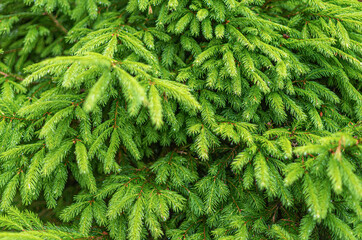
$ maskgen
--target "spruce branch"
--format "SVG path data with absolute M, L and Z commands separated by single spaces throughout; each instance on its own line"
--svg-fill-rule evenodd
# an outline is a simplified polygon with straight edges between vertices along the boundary
M 210 240 L 255 239 L 352 239 L 361 239 L 361 191 L 362 96 L 360 92 L 362 75 L 361 1 L 351 0 L 234 0 L 200 1 L 172 0 L 163 1 L 57 0 L 25 1 L 2 0 L 0 8 L 0 191 L 1 198 L 0 239 L 71 239 L 104 238 L 125 240 L 160 239 L 206 239 Z M 55 222 L 57 226 L 38 220 L 38 215 Z M 13 204 L 40 214 L 12 208 Z

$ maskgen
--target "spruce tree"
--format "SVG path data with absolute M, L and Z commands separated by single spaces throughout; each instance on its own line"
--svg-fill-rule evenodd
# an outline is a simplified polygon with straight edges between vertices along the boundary
M 150 239 L 195 240 L 284 239 L 319 240 L 330 239 L 353 240 L 362 239 L 362 94 L 362 2 L 354 0 L 35 0 L 0 0 L 0 228 L 0 239 L 121 239 L 139 240 Z

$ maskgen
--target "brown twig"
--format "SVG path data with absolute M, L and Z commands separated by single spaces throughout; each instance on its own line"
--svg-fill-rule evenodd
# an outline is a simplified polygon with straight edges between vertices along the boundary
M 0 115 L 0 119 L 9 119 L 10 121 L 14 120 L 25 121 L 37 121 L 37 119 L 28 119 L 24 118 L 10 117 L 4 115 Z
M 272 0 L 267 0 L 262 6 L 261 8 L 265 8 L 268 4 L 272 2 Z
M 66 34 L 68 33 L 68 31 L 56 18 L 52 13 L 46 12 L 44 13 L 49 16 L 49 17 L 55 24 L 58 28 Z
M 5 51 L 1 54 L 0 55 L 2 55 L 14 52 L 22 50 L 22 48 L 15 48 L 17 49 L 13 49 L 6 51 Z
M 18 80 L 23 81 L 24 79 L 20 77 L 10 73 L 1 72 L 0 70 L 0 75 L 3 75 L 5 78 L 11 76 L 9 77 L 13 77 L 17 79 Z

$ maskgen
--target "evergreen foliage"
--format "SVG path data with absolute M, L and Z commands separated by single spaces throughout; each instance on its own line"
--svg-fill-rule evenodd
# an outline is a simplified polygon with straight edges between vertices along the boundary
M 362 239 L 362 93 L 362 3 L 356 0 L 104 0 L 1 0 L 0 5 L 0 211 L 0 239 L 173 239 L 203 240 L 264 239 L 332 239 L 353 240 Z

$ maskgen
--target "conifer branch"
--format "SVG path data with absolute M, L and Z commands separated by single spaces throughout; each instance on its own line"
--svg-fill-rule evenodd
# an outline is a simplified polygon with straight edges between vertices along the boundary
M 361 71 L 362 48 L 361 41 L 361 2 L 353 0 L 246 0 L 191 1 L 181 0 L 154 1 L 64 0 L 20 1 L 2 0 L 0 10 L 0 145 L 0 239 L 78 239 L 99 238 L 140 240 L 145 239 L 260 239 L 321 240 L 330 238 L 351 240 L 362 239 L 360 224 L 362 192 L 361 171 L 362 116 Z M 40 221 L 38 215 L 54 222 L 55 215 L 57 226 Z M 20 211 L 14 205 L 37 212 Z M 75 198 L 65 198 L 63 194 L 70 194 Z

